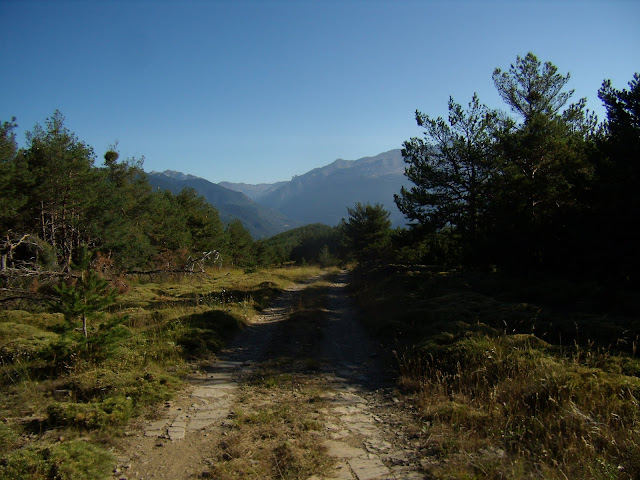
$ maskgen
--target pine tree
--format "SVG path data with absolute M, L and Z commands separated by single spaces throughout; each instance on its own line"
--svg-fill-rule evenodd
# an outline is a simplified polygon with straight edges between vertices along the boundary
M 379 204 L 372 205 L 368 203 L 364 204 L 357 202 L 353 208 L 346 207 L 350 217 L 346 220 L 343 218 L 338 227 L 342 239 L 342 243 L 349 255 L 361 262 L 373 261 L 377 262 L 383 259 L 388 255 L 391 244 L 391 223 L 389 219 L 389 213 Z
M 243 268 L 251 267 L 256 264 L 255 249 L 255 245 L 250 233 L 242 224 L 239 220 L 232 220 L 227 226 L 225 230 L 225 234 L 227 241 L 226 253 L 230 258 L 232 264 Z
M 81 278 L 74 283 L 72 282 L 67 283 L 61 282 L 55 289 L 59 296 L 59 298 L 55 306 L 57 310 L 64 314 L 65 318 L 71 325 L 80 318 L 82 331 L 86 340 L 88 337 L 88 320 L 90 316 L 104 309 L 113 303 L 117 295 L 117 291 L 109 286 L 107 281 L 99 277 L 95 271 L 84 271 Z
M 487 209 L 488 187 L 495 172 L 495 150 L 493 137 L 497 122 L 497 114 L 480 103 L 478 97 L 474 95 L 466 110 L 450 97 L 448 121 L 442 118 L 433 119 L 417 110 L 416 117 L 417 124 L 425 128 L 425 139 L 413 138 L 404 143 L 402 153 L 406 164 L 405 175 L 415 185 L 408 189 L 403 187 L 399 195 L 395 195 L 395 202 L 401 212 L 429 233 L 447 228 L 460 236 L 470 249 L 472 243 L 478 242 L 482 228 L 481 223 Z
M 519 119 L 505 118 L 498 133 L 498 168 L 501 173 L 492 186 L 492 210 L 496 255 L 514 266 L 555 265 L 559 260 L 567 258 L 565 249 L 559 246 L 569 244 L 568 238 L 572 236 L 571 219 L 579 214 L 582 207 L 580 203 L 581 191 L 588 184 L 593 170 L 590 155 L 595 118 L 585 108 L 585 99 L 567 106 L 574 91 L 564 91 L 570 76 L 558 74 L 556 67 L 549 62 L 542 63 L 531 52 L 523 58 L 519 57 L 506 73 L 497 68 L 492 76 L 498 91 L 509 107 L 519 115 Z
M 87 217 L 97 198 L 99 179 L 97 172 L 93 167 L 94 157 L 93 149 L 80 140 L 64 126 L 64 116 L 57 110 L 46 122 L 46 129 L 37 124 L 27 135 L 28 146 L 25 152 L 26 165 L 33 177 L 33 185 L 30 195 L 28 207 L 31 220 L 31 231 L 36 233 L 56 250 L 61 266 L 68 271 L 76 251 L 81 243 L 92 243 L 87 226 Z

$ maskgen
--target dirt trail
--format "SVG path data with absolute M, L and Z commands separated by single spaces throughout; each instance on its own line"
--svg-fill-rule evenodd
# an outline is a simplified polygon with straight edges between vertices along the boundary
M 307 284 L 298 284 L 284 292 L 275 303 L 242 332 L 206 373 L 191 378 L 191 386 L 174 401 L 166 404 L 158 419 L 143 425 L 123 441 L 119 465 L 113 478 L 121 479 L 170 479 L 215 478 L 206 474 L 211 456 L 232 424 L 231 414 L 241 391 L 247 397 L 247 379 L 264 363 L 277 356 L 285 355 L 296 360 L 313 358 L 315 381 L 323 387 L 322 428 L 318 435 L 334 465 L 329 474 L 311 476 L 309 480 L 347 479 L 352 480 L 411 480 L 424 478 L 412 439 L 410 415 L 393 395 L 391 372 L 374 344 L 357 321 L 357 311 L 346 291 L 348 274 L 343 271 L 330 287 L 326 303 L 326 316 L 311 331 L 307 328 L 300 332 L 287 322 L 293 307 Z

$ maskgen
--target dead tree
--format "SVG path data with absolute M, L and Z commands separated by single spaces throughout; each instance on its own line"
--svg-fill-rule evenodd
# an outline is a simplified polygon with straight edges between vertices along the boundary
M 14 252 L 20 245 L 27 244 L 37 246 L 37 244 L 32 239 L 30 234 L 19 235 L 15 235 L 9 230 L 6 234 L 6 239 L 3 239 L 2 244 L 0 247 L 0 272 L 6 272 L 8 268 L 14 267 Z

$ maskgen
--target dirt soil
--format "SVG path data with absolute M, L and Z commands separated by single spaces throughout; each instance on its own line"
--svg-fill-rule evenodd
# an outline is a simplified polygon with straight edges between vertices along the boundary
M 411 410 L 394 389 L 392 362 L 385 357 L 358 322 L 358 312 L 347 292 L 348 272 L 344 271 L 332 279 L 326 295 L 324 313 L 309 323 L 296 323 L 289 317 L 305 288 L 311 288 L 318 279 L 287 289 L 274 304 L 251 323 L 205 372 L 194 374 L 187 389 L 160 409 L 154 418 L 132 425 L 118 447 L 118 465 L 114 472 L 114 479 L 272 478 L 303 478 L 307 480 L 352 479 L 363 480 L 399 479 L 409 480 L 426 478 L 420 462 L 418 425 Z M 269 442 L 277 433 L 255 435 L 253 441 L 231 445 L 243 412 L 265 412 L 264 408 L 290 404 L 309 429 L 288 429 L 292 438 L 286 439 L 286 445 L 306 445 L 311 437 L 324 460 L 318 460 L 318 471 L 292 473 L 281 470 L 276 458 L 273 475 L 258 468 L 262 442 Z M 252 474 L 247 468 L 253 461 L 257 467 Z M 268 388 L 280 382 L 287 388 Z M 282 424 L 296 423 L 285 419 Z

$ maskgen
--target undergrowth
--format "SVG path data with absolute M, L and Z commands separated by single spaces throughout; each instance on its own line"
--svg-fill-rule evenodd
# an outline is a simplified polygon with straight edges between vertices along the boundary
M 185 375 L 210 361 L 231 337 L 255 314 L 270 304 L 277 295 L 290 284 L 317 274 L 321 271 L 313 267 L 264 270 L 250 273 L 234 270 L 210 270 L 207 276 L 160 279 L 129 278 L 128 292 L 118 296 L 113 304 L 90 321 L 86 335 L 72 327 L 64 316 L 35 304 L 19 310 L 0 310 L 0 419 L 0 479 L 106 479 L 113 467 L 113 459 L 109 452 L 112 439 L 122 433 L 132 418 L 152 412 L 162 402 L 170 399 L 183 384 Z
M 430 478 L 559 479 L 640 479 L 640 362 L 637 353 L 640 301 L 630 293 L 598 285 L 555 279 L 506 278 L 496 274 L 465 274 L 389 265 L 381 270 L 356 274 L 355 293 L 366 312 L 367 325 L 378 334 L 392 339 L 398 361 L 400 386 L 415 400 L 423 433 L 421 447 L 422 462 Z

